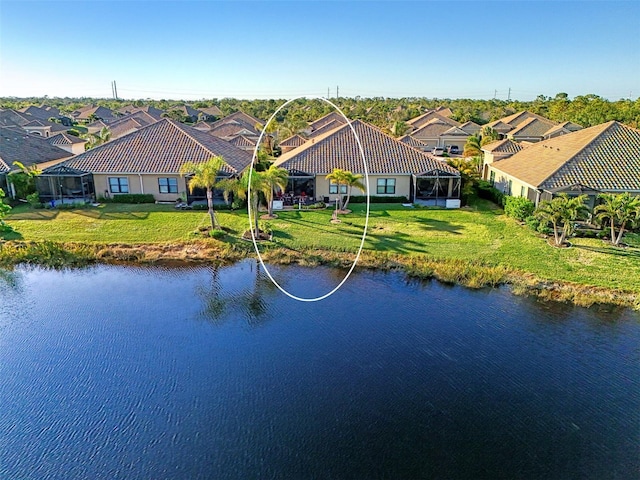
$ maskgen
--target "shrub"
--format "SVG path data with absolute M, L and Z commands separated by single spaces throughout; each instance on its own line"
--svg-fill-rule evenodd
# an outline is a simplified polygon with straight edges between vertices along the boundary
M 37 208 L 41 206 L 42 205 L 40 199 L 39 194 L 38 192 L 34 192 L 34 193 L 27 195 L 26 199 L 29 204 L 32 208 Z
M 523 197 L 517 197 L 507 196 L 504 201 L 504 210 L 506 215 L 519 221 L 523 221 L 532 215 L 535 207 L 533 202 Z
M 210 230 L 209 233 L 210 237 L 220 240 L 224 238 L 226 236 L 226 232 L 224 230 L 216 229 L 212 229 L 214 230 Z
M 526 225 L 531 229 L 535 231 L 537 231 L 538 227 L 539 227 L 540 223 L 539 219 L 533 215 L 528 215 L 524 220 Z
M 106 203 L 117 203 L 136 204 L 151 203 L 155 203 L 155 197 L 151 194 L 117 194 L 110 198 L 100 198 L 99 201 Z
M 493 186 L 488 182 L 483 180 L 479 180 L 476 186 L 477 191 L 477 195 L 481 198 L 489 200 L 502 207 L 504 204 L 505 195 Z

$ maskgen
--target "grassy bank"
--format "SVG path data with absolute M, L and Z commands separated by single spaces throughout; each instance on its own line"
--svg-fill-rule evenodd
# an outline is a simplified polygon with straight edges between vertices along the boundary
M 396 205 L 372 205 L 361 265 L 402 269 L 411 275 L 474 286 L 511 283 L 515 290 L 582 304 L 594 303 L 588 298 L 608 298 L 607 303 L 633 304 L 640 295 L 640 242 L 637 236 L 629 236 L 630 247 L 624 249 L 611 246 L 598 239 L 572 239 L 573 248 L 555 249 L 529 230 L 506 217 L 490 203 L 478 200 L 472 208 L 457 210 L 411 209 Z M 111 205 L 88 209 L 53 211 L 16 208 L 6 220 L 16 231 L 5 239 L 23 243 L 7 242 L 0 253 L 0 263 L 27 261 L 20 249 L 40 248 L 40 252 L 32 252 L 32 258 L 48 255 L 46 251 L 76 251 L 80 260 L 155 262 L 168 259 L 184 260 L 227 259 L 231 261 L 251 254 L 253 246 L 237 238 L 247 227 L 246 212 L 218 212 L 220 222 L 229 229 L 229 235 L 221 240 L 200 240 L 192 233 L 209 221 L 205 211 L 175 211 L 170 205 Z M 268 222 L 274 233 L 273 243 L 260 246 L 269 262 L 348 264 L 359 245 L 365 221 L 364 206 L 353 205 L 353 213 L 342 218 L 342 224 L 331 225 L 331 210 L 279 212 L 279 218 Z M 74 263 L 61 253 L 51 254 L 50 258 L 60 258 L 59 263 Z M 30 242 L 37 242 L 39 247 L 25 247 Z

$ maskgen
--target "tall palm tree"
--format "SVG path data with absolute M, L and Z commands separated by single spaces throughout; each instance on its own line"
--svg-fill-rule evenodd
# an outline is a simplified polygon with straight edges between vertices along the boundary
M 481 139 L 479 135 L 472 135 L 468 137 L 464 147 L 463 154 L 464 157 L 482 156 L 481 143 Z
M 197 188 L 205 188 L 207 197 L 208 213 L 211 220 L 211 224 L 213 229 L 219 228 L 214 211 L 213 198 L 214 189 L 217 187 L 221 180 L 218 180 L 218 174 L 224 167 L 226 163 L 223 157 L 219 156 L 215 156 L 202 163 L 188 162 L 182 165 L 180 169 L 180 175 L 192 174 L 188 186 L 191 193 Z
M 342 209 L 345 210 L 347 209 L 350 199 L 353 187 L 358 187 L 362 192 L 366 191 L 366 187 L 362 181 L 363 175 L 359 174 L 354 174 L 350 171 L 344 171 L 344 181 L 347 186 L 347 196 Z
M 278 188 L 283 191 L 285 190 L 288 182 L 288 172 L 286 169 L 278 167 L 273 164 L 265 171 L 260 173 L 260 177 L 262 178 L 262 189 L 261 189 L 265 196 L 268 208 L 268 217 L 274 217 L 273 212 L 273 205 L 274 189 Z
M 602 222 L 609 222 L 611 230 L 611 242 L 615 245 L 619 245 L 627 225 L 632 225 L 636 223 L 640 223 L 640 197 L 630 195 L 628 192 L 619 195 L 603 193 L 598 196 L 605 201 L 594 209 L 597 219 Z M 619 228 L 618 233 L 616 236 L 615 228 L 616 224 Z
M 338 210 L 343 210 L 341 190 L 341 185 L 346 185 L 346 171 L 338 168 L 334 168 L 333 172 L 329 174 L 324 178 L 333 182 L 337 185 L 338 199 Z
M 558 247 L 563 245 L 566 239 L 572 231 L 574 221 L 584 216 L 588 211 L 585 203 L 586 195 L 580 195 L 575 197 L 571 197 L 563 193 L 554 198 L 550 201 L 541 202 L 536 210 L 535 215 L 540 220 L 552 223 L 554 232 L 554 245 Z
M 89 141 L 85 144 L 85 150 L 89 150 L 95 147 L 103 144 L 107 142 L 111 139 L 111 132 L 107 127 L 103 127 L 99 133 L 87 134 L 82 137 Z
M 241 177 L 237 179 L 231 179 L 221 182 L 220 187 L 224 191 L 225 199 L 228 199 L 228 195 L 231 193 L 243 200 L 248 200 L 249 210 L 249 218 L 253 225 L 254 231 L 257 236 L 259 232 L 258 215 L 259 192 L 263 190 L 263 181 L 262 176 L 264 172 L 257 172 L 255 169 L 251 168 L 244 171 Z M 251 198 L 248 198 L 249 190 L 249 184 L 251 187 Z M 251 176 L 251 182 L 248 181 Z

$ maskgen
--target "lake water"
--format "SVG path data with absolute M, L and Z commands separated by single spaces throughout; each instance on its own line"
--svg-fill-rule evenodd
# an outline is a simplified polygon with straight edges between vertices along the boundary
M 480 290 L 411 281 L 399 274 L 356 272 L 336 294 L 319 303 L 300 303 L 281 294 L 250 260 L 230 267 L 175 269 L 105 266 L 65 272 L 26 268 L 0 274 L 0 479 L 399 479 L 632 479 L 640 475 L 640 317 L 632 311 L 612 308 L 583 309 L 511 295 L 507 289 Z M 275 277 L 295 294 L 315 297 L 332 289 L 345 273 L 324 268 L 270 267 Z

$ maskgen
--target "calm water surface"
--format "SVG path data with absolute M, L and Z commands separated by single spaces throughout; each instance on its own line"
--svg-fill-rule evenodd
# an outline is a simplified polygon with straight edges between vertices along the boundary
M 0 478 L 7 479 L 415 479 L 627 479 L 640 478 L 640 317 L 630 310 L 577 308 L 513 296 L 506 290 L 474 290 L 406 280 L 402 275 L 365 272 L 353 275 L 338 293 L 320 303 L 299 303 L 278 292 L 251 261 L 226 268 L 161 269 L 108 266 L 61 272 L 25 268 L 0 273 Z M 277 279 L 299 296 L 318 296 L 339 283 L 344 273 L 332 269 L 272 268 Z

